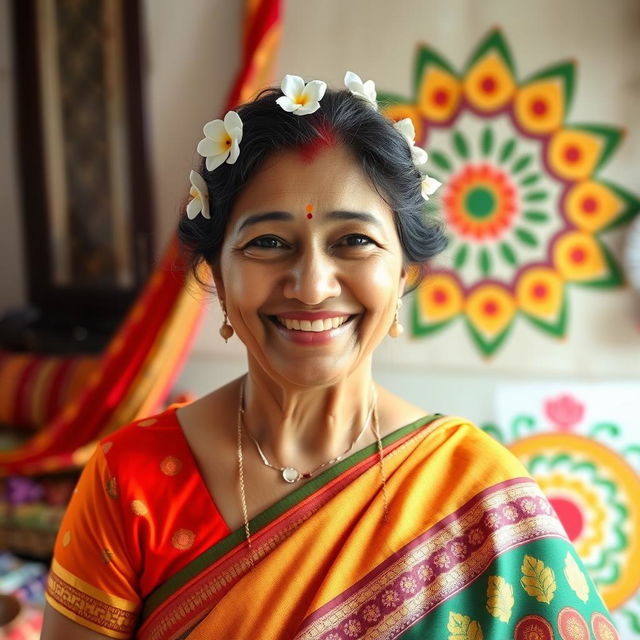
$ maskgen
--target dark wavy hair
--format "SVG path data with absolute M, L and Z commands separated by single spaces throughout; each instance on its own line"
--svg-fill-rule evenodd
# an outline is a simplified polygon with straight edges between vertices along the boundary
M 342 144 L 351 151 L 376 190 L 394 212 L 395 224 L 403 250 L 405 264 L 414 266 L 413 289 L 425 275 L 428 261 L 444 249 L 447 243 L 442 224 L 426 213 L 425 202 L 421 194 L 421 175 L 414 165 L 407 140 L 393 127 L 392 122 L 374 110 L 368 102 L 346 90 L 338 91 L 327 89 L 318 111 L 301 117 L 284 111 L 275 101 L 283 93 L 278 89 L 265 89 L 253 100 L 236 109 L 243 122 L 243 135 L 240 145 L 240 154 L 235 164 L 223 164 L 211 172 L 207 171 L 204 158 L 199 169 L 208 187 L 211 219 L 199 216 L 190 221 L 184 212 L 179 223 L 179 237 L 189 265 L 197 278 L 199 268 L 204 262 L 214 269 L 220 253 L 227 224 L 237 197 L 249 180 L 264 164 L 266 160 L 279 152 L 310 149 L 319 144 Z

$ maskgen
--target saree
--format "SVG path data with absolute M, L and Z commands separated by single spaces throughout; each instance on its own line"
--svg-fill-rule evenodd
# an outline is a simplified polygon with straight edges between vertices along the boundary
M 499 444 L 464 419 L 434 415 L 405 427 L 383 438 L 385 480 L 382 484 L 376 445 L 359 451 L 321 474 L 251 521 L 252 543 L 249 549 L 243 528 L 228 535 L 185 566 L 145 599 L 136 636 L 144 640 L 246 639 L 344 640 L 350 638 L 418 638 L 464 640 L 514 638 L 518 640 L 586 639 L 609 640 L 619 638 L 605 607 L 549 503 L 519 462 Z

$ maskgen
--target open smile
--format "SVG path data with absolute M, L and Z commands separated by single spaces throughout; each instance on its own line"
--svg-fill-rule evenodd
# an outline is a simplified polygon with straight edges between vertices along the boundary
M 278 316 L 268 316 L 269 320 L 274 324 L 280 335 L 289 340 L 299 344 L 312 345 L 320 345 L 329 343 L 343 335 L 347 331 L 356 315 L 341 315 L 329 317 L 310 319 L 301 319 Z

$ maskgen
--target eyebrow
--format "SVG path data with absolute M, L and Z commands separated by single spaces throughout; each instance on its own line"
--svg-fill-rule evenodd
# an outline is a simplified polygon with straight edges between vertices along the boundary
M 321 217 L 324 220 L 358 220 L 363 222 L 372 224 L 381 228 L 383 225 L 377 217 L 369 213 L 364 212 L 340 210 L 332 211 Z M 266 221 L 291 221 L 295 220 L 295 216 L 289 212 L 279 211 L 273 211 L 251 215 L 244 219 L 238 229 L 238 233 L 250 226 Z

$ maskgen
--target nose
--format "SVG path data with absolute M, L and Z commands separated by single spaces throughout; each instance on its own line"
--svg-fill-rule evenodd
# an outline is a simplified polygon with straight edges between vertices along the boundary
M 284 292 L 284 296 L 289 299 L 296 299 L 307 305 L 318 305 L 330 298 L 338 297 L 341 290 L 339 279 L 338 268 L 331 256 L 326 255 L 319 247 L 303 251 L 296 260 L 287 276 Z

